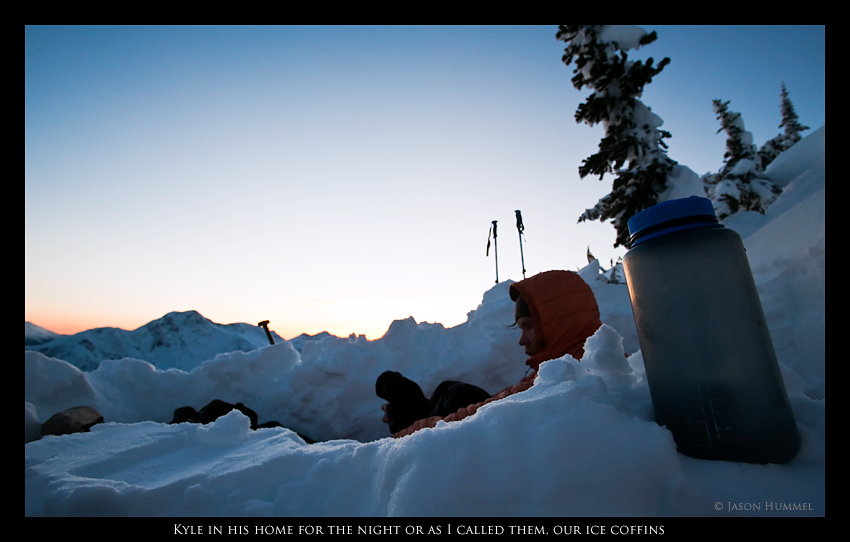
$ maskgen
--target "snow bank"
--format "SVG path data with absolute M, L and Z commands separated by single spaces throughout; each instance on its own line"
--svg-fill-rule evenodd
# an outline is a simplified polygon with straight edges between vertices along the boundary
M 588 341 L 586 358 L 581 364 L 568 357 L 543 363 L 536 385 L 529 391 L 488 405 L 467 420 L 438 426 L 403 439 L 386 438 L 366 443 L 343 439 L 307 446 L 294 432 L 281 428 L 250 431 L 248 418 L 235 411 L 206 426 L 191 424 L 169 425 L 154 422 L 97 424 L 90 433 L 47 438 L 26 445 L 26 515 L 325 516 L 379 516 L 716 515 L 715 502 L 804 502 L 822 513 L 825 505 L 823 484 L 825 431 L 823 403 L 794 394 L 795 413 L 803 433 L 804 447 L 797 459 L 785 466 L 744 465 L 696 460 L 677 454 L 670 432 L 651 421 L 651 405 L 639 352 L 625 360 L 618 332 L 606 325 Z
M 187 372 L 179 369 L 158 369 L 146 361 L 130 358 L 100 362 L 96 369 L 86 373 L 64 361 L 31 351 L 25 353 L 25 401 L 31 404 L 42 421 L 57 411 L 84 403 L 97 409 L 106 420 L 127 423 L 146 421 L 170 422 L 175 408 L 189 405 L 198 409 L 215 398 L 232 403 L 241 402 L 256 411 L 261 422 L 275 420 L 316 440 L 349 438 L 366 441 L 388 436 L 387 429 L 380 419 L 382 401 L 375 394 L 374 381 L 384 370 L 394 369 L 417 381 L 428 395 L 444 379 L 472 381 L 493 393 L 519 380 L 526 371 L 514 331 L 507 326 L 513 322 L 513 306 L 508 295 L 508 281 L 489 290 L 479 308 L 469 313 L 467 323 L 448 329 L 440 324 L 418 323 L 411 317 L 393 322 L 381 340 L 369 341 L 362 337 L 341 338 L 330 336 L 304 343 L 300 354 L 286 341 L 251 350 L 220 354 Z
M 825 515 L 825 176 L 812 173 L 823 156 L 802 155 L 785 161 L 787 169 L 799 170 L 764 218 L 744 221 L 750 230 L 744 239 L 803 442 L 799 455 L 786 465 L 755 465 L 691 459 L 677 453 L 670 433 L 652 421 L 651 402 L 632 322 L 626 286 L 598 280 L 598 265 L 580 272 L 596 293 L 605 324 L 587 342 L 581 364 L 568 356 L 544 363 L 532 389 L 481 408 L 474 416 L 399 439 L 387 438 L 373 381 L 384 369 L 394 369 L 419 382 L 427 394 L 444 378 L 471 381 L 492 392 L 519 380 L 526 373 L 516 331 L 506 326 L 513 318 L 506 282 L 490 289 L 465 323 L 452 328 L 408 319 L 394 321 L 382 339 L 328 337 L 304 343 L 300 354 L 288 343 L 219 355 L 189 370 L 159 369 L 139 359 L 108 360 L 89 373 L 38 352 L 25 353 L 25 424 L 28 440 L 34 428 L 55 411 L 82 403 L 97 407 L 107 420 L 88 433 L 45 438 L 25 444 L 25 515 L 244 516 L 626 516 Z M 213 398 L 245 403 L 258 412 L 261 422 L 272 419 L 322 442 L 309 446 L 290 428 L 250 430 L 247 418 L 235 411 L 206 426 L 194 424 L 167 425 L 174 408 L 188 404 L 198 407 Z

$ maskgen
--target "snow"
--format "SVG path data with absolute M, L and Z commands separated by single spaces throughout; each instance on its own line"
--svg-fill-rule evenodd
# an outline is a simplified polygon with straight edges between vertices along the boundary
M 596 293 L 604 325 L 587 343 L 581 363 L 568 356 L 544 363 L 532 389 L 485 406 L 471 417 L 398 439 L 389 438 L 373 383 L 382 370 L 394 369 L 419 382 L 426 394 L 444 379 L 466 380 L 493 393 L 521 379 L 526 369 L 516 330 L 508 327 L 514 317 L 505 282 L 491 288 L 464 324 L 450 328 L 409 318 L 394 321 L 383 338 L 321 336 L 301 343 L 300 352 L 287 341 L 220 354 L 188 368 L 163 355 L 156 363 L 130 358 L 100 361 L 90 372 L 39 351 L 25 351 L 25 515 L 30 516 L 85 515 L 154 516 L 632 516 L 825 515 L 825 204 L 824 131 L 822 127 L 775 160 L 768 174 L 783 179 L 784 192 L 766 214 L 732 215 L 725 224 L 742 233 L 803 443 L 799 456 L 784 465 L 756 465 L 692 459 L 677 453 L 670 432 L 655 423 L 625 284 L 602 280 L 598 261 L 579 272 Z M 264 421 L 273 420 L 321 442 L 309 446 L 290 428 L 250 429 L 248 418 L 235 410 L 210 424 L 168 424 L 174 408 L 189 405 L 199 408 L 214 398 L 247 404 Z M 107 421 L 84 433 L 35 440 L 39 424 L 61 409 L 84 404 L 97 408 Z M 183 341 L 207 328 L 207 320 L 193 317 Z M 186 349 L 173 349 L 172 356 L 182 357 Z
M 133 331 L 127 331 L 116 328 L 97 328 L 70 336 L 60 336 L 55 340 L 30 348 L 48 355 L 69 361 L 86 372 L 95 369 L 101 361 L 126 357 L 134 357 L 147 360 L 159 368 L 176 368 L 190 370 L 202 362 L 222 352 L 238 350 L 250 350 L 270 344 L 264 330 L 258 326 L 242 323 L 223 325 L 211 322 L 195 311 L 170 313 Z M 284 340 L 272 331 L 273 338 L 278 342 Z
M 667 180 L 668 185 L 666 190 L 658 196 L 658 202 L 661 202 L 674 199 L 680 199 L 692 196 L 706 197 L 705 187 L 700 177 L 688 167 L 675 163 Z
M 781 154 L 769 164 L 765 173 L 778 187 L 785 187 L 793 180 L 805 175 L 816 177 L 823 176 L 825 168 L 825 126 L 823 126 L 803 139 Z
M 640 40 L 648 33 L 639 26 L 631 25 L 604 25 L 601 30 L 598 38 L 600 42 L 612 43 L 616 42 L 620 50 L 625 51 L 632 49 L 638 49 L 640 45 Z
M 60 335 L 29 322 L 25 322 L 25 345 L 29 346 L 33 346 L 54 340 L 55 339 L 60 337 Z

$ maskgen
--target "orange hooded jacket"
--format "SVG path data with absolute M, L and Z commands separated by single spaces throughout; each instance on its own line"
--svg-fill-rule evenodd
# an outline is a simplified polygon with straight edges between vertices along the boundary
M 482 406 L 530 388 L 542 362 L 569 354 L 576 359 L 582 358 L 584 342 L 601 326 L 599 311 L 593 291 L 575 272 L 555 270 L 541 273 L 511 285 L 509 291 L 513 302 L 521 295 L 529 307 L 537 341 L 536 353 L 525 361 L 534 370 L 518 383 L 503 390 L 483 402 L 470 405 L 444 417 L 434 416 L 417 421 L 407 428 L 396 433 L 394 437 L 402 437 L 424 428 L 433 427 L 440 421 L 457 421 L 472 415 Z

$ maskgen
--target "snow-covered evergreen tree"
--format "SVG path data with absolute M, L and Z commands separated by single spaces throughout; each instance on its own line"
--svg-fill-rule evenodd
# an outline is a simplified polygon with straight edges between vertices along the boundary
M 667 157 L 664 139 L 670 137 L 669 133 L 659 129 L 663 121 L 638 99 L 643 89 L 671 60 L 664 58 L 656 67 L 652 58 L 635 62 L 628 60 L 626 51 L 654 42 L 658 35 L 634 26 L 606 25 L 560 25 L 556 38 L 567 43 L 562 60 L 568 66 L 575 61 L 573 86 L 580 91 L 585 85 L 594 91 L 578 108 L 575 115 L 576 122 L 583 122 L 589 125 L 602 124 L 606 131 L 597 153 L 585 159 L 579 169 L 579 176 L 598 175 L 601 181 L 605 173 L 615 173 L 612 191 L 579 217 L 579 222 L 587 220 L 611 220 L 617 232 L 615 246 L 626 245 L 629 239 L 627 220 L 636 213 L 657 203 L 659 194 L 666 189 L 668 176 L 676 163 Z
M 725 102 L 715 99 L 713 103 L 713 108 L 722 125 L 717 134 L 724 130 L 727 134 L 726 151 L 724 155 L 724 165 L 719 174 L 720 178 L 726 177 L 737 165 L 742 160 L 755 161 L 757 149 L 753 142 L 753 137 L 751 133 L 745 130 L 744 123 L 740 113 L 728 111 L 729 100 Z
M 759 166 L 761 170 L 765 170 L 772 161 L 783 152 L 784 142 L 784 134 L 780 134 L 775 137 L 767 141 L 758 151 Z
M 801 139 L 800 132 L 810 129 L 800 124 L 798 117 L 790 100 L 784 83 L 781 84 L 781 95 L 780 108 L 782 117 L 782 121 L 779 127 L 784 127 L 785 131 L 767 142 L 762 147 L 758 152 L 762 169 L 766 169 L 769 164 L 780 154 L 792 146 Z
M 798 142 L 802 137 L 799 133 L 809 129 L 809 126 L 804 126 L 799 123 L 799 119 L 789 98 L 787 90 L 782 82 L 781 103 L 782 122 L 779 127 L 785 127 L 785 143 L 784 150 L 786 150 Z
M 751 133 L 745 130 L 744 123 L 740 113 L 728 111 L 729 101 L 713 100 L 713 107 L 721 124 L 719 131 L 725 131 L 727 135 L 726 152 L 724 156 L 724 167 L 716 174 L 706 175 L 704 179 L 708 196 L 712 201 L 717 216 L 721 220 L 739 211 L 752 210 L 763 213 L 776 198 L 780 191 L 771 181 L 764 176 L 757 150 Z

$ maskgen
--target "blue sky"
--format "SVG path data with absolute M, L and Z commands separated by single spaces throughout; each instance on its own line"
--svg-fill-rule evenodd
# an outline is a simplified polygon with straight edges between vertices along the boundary
M 528 275 L 552 268 L 576 269 L 585 264 L 587 246 L 605 263 L 625 253 L 614 245 L 614 228 L 608 223 L 575 223 L 581 213 L 610 191 L 610 179 L 578 178 L 577 167 L 597 148 L 602 128 L 575 124 L 573 113 L 589 92 L 571 87 L 572 68 L 562 64 L 563 43 L 555 40 L 557 25 L 481 27 L 26 27 L 25 38 L 25 320 L 65 334 L 105 325 L 133 329 L 174 310 L 196 310 L 218 323 L 269 321 L 285 337 L 322 330 L 378 338 L 394 319 L 409 317 L 450 326 L 461 323 L 495 281 L 495 262 L 484 254 L 491 220 L 499 220 L 499 279 L 522 279 L 514 209 L 521 209 L 527 231 L 523 249 Z M 634 59 L 671 57 L 671 63 L 646 89 L 642 100 L 664 120 L 670 157 L 700 174 L 720 169 L 726 142 L 710 105 L 713 98 L 730 100 L 759 145 L 778 134 L 780 83 L 785 82 L 801 122 L 815 130 L 825 123 L 825 28 L 784 26 L 640 26 L 658 32 L 658 41 L 630 55 Z

